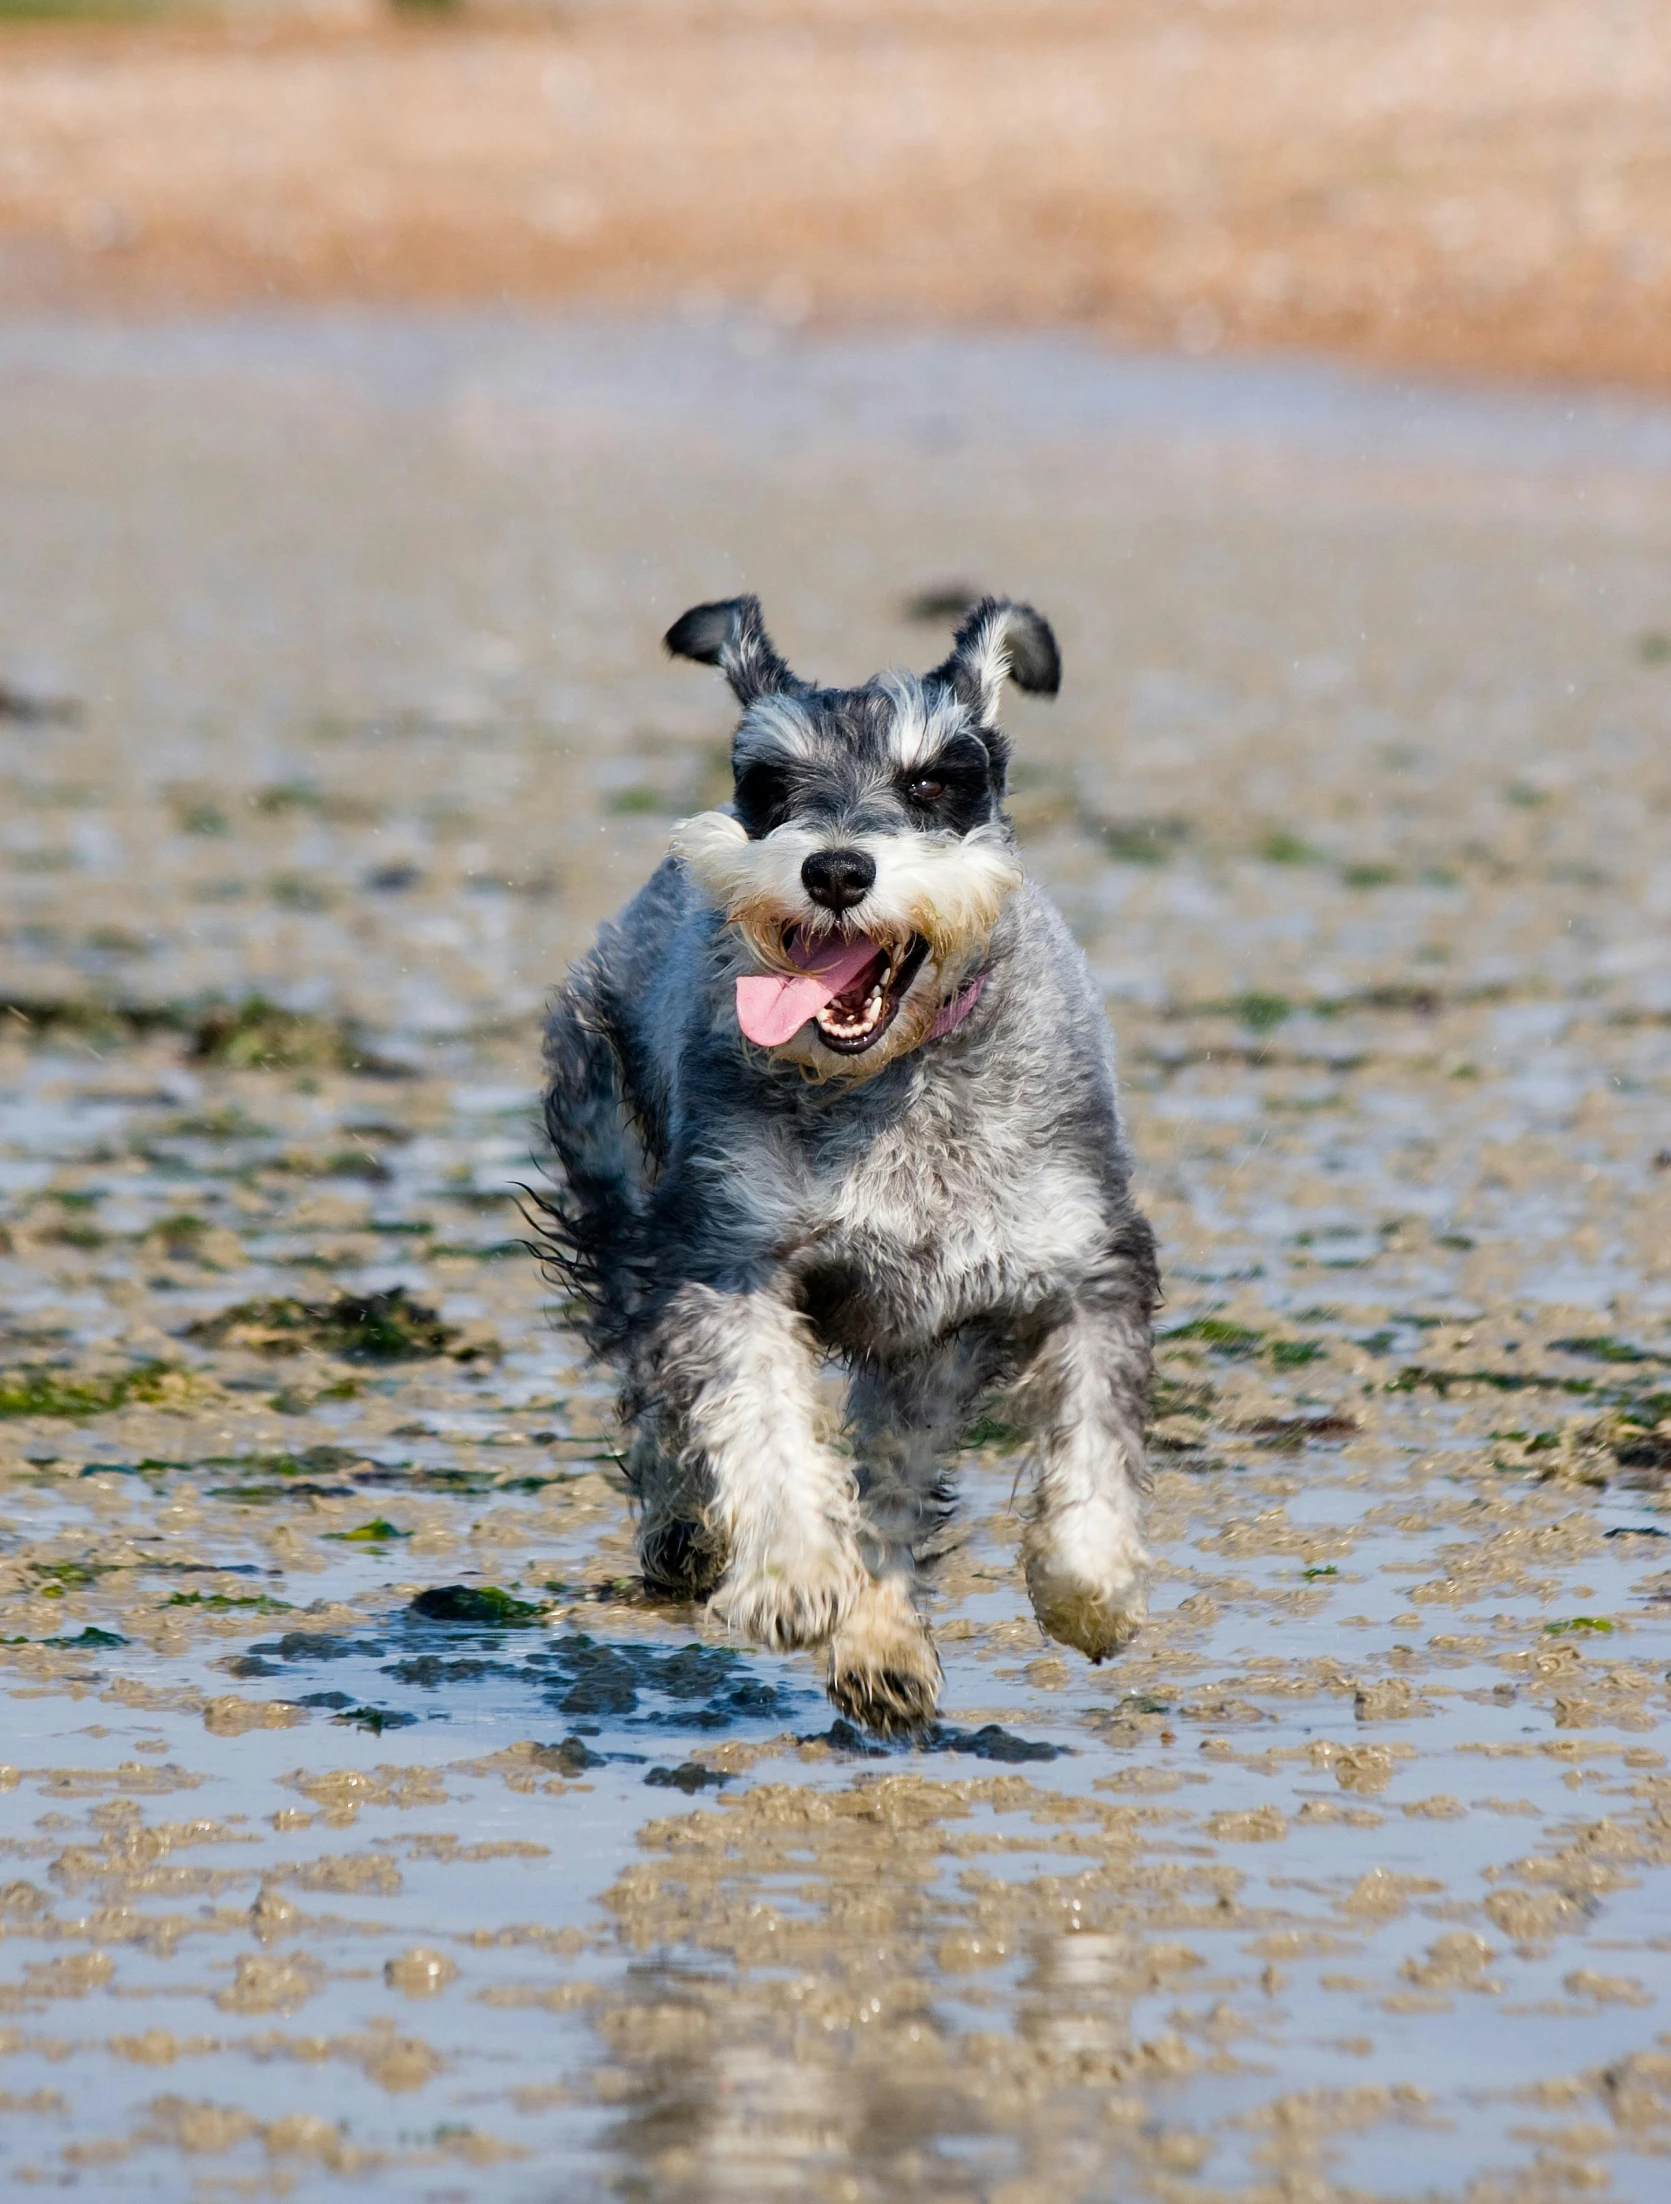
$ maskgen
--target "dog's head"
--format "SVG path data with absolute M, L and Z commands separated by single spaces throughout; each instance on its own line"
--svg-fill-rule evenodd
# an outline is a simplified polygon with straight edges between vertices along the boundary
M 734 930 L 738 1020 L 750 1040 L 819 1077 L 865 1078 L 928 1039 L 981 969 L 1003 904 L 1023 877 L 1002 806 L 1009 750 L 996 717 L 1004 680 L 1049 696 L 1059 688 L 1060 662 L 1052 629 L 1031 607 L 987 597 L 965 617 L 946 660 L 924 676 L 890 672 L 849 690 L 821 689 L 791 673 L 766 634 L 757 598 L 748 596 L 687 611 L 665 638 L 670 653 L 721 667 L 743 709 L 732 747 L 734 804 L 681 823 L 673 838 L 674 855 Z

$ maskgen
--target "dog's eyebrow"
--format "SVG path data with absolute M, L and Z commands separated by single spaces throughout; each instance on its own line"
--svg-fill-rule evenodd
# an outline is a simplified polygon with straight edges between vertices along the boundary
M 966 709 L 954 693 L 945 690 L 931 697 L 917 678 L 907 673 L 892 672 L 879 676 L 877 684 L 894 708 L 887 738 L 892 760 L 901 769 L 923 765 L 946 749 L 956 736 L 967 731 Z
M 960 729 L 936 750 L 911 761 L 897 770 L 903 773 L 926 776 L 936 774 L 977 775 L 984 780 L 990 768 L 990 754 L 980 738 L 967 729 Z
M 754 763 L 781 763 L 787 766 L 813 759 L 820 749 L 817 731 L 809 714 L 795 701 L 781 694 L 757 699 L 744 714 L 733 740 L 732 757 L 735 770 Z

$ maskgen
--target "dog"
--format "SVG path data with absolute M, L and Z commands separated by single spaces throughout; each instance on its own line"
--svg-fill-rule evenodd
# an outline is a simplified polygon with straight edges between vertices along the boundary
M 742 710 L 732 743 L 733 802 L 678 824 L 667 858 L 566 979 L 547 1022 L 545 1118 L 554 1159 L 541 1242 L 594 1351 L 618 1367 L 643 1577 L 654 1592 L 708 1601 L 715 1619 L 768 1648 L 828 1646 L 828 1693 L 841 1710 L 881 1733 L 919 1730 L 937 1710 L 942 1672 L 920 1605 L 919 1567 L 950 1510 L 948 1469 L 977 1411 L 996 1402 L 1036 1450 L 1022 1556 L 1033 1610 L 1046 1633 L 1099 1662 L 1127 1641 L 1145 1617 L 1144 1447 L 1158 1278 L 1154 1235 L 1132 1199 L 1111 1035 L 1086 963 L 1057 911 L 1024 871 L 1003 805 L 1010 748 L 997 719 L 1005 679 L 1042 696 L 1058 692 L 1060 659 L 1052 628 L 1029 605 L 989 596 L 967 613 L 945 661 L 926 674 L 885 673 L 851 689 L 822 688 L 792 673 L 766 634 L 757 597 L 695 606 L 665 636 L 669 653 L 721 669 Z M 846 1378 L 844 1415 L 826 1407 L 828 1369 Z

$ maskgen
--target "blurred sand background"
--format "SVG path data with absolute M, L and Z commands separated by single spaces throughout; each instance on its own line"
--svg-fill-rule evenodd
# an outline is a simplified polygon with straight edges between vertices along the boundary
M 370 6 L 38 21 L 12 0 L 0 20 L 0 308 L 170 310 L 295 301 L 753 310 L 778 320 L 1080 324 L 1137 347 L 1329 351 L 1384 363 L 1661 386 L 1671 381 L 1671 13 L 1669 0 L 1457 0 L 1397 7 L 1370 0 L 599 0 L 515 14 Z

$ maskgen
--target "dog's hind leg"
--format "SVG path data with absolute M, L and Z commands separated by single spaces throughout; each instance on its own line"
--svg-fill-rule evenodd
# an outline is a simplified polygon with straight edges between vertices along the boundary
M 712 1507 L 712 1484 L 702 1463 L 682 1460 L 673 1439 L 675 1421 L 654 1408 L 640 1409 L 624 1466 L 639 1511 L 637 1546 L 643 1579 L 648 1590 L 680 1601 L 705 1600 L 716 1590 L 723 1576 L 727 1557 L 723 1534 Z M 623 1412 L 630 1415 L 635 1405 L 629 1389 L 623 1397 Z
M 647 1171 L 644 1142 L 627 1104 L 597 956 L 578 967 L 552 1009 L 546 1032 L 546 1130 L 559 1168 L 554 1192 L 536 1197 L 544 1216 L 536 1221 L 550 1267 L 574 1295 L 572 1311 L 595 1350 L 620 1355 L 637 1300 L 632 1253 L 640 1236 Z M 652 1589 L 686 1599 L 706 1597 L 718 1582 L 724 1559 L 677 1459 L 667 1453 L 654 1416 L 639 1421 L 624 1466 L 640 1509 L 639 1550 L 645 1579 Z M 623 1413 L 633 1416 L 631 1379 L 623 1398 Z
M 545 1125 L 558 1168 L 553 1193 L 537 1198 L 545 1220 L 539 1225 L 552 1269 L 575 1294 L 581 1326 L 594 1348 L 608 1353 L 618 1340 L 633 1301 L 632 1257 L 638 1237 L 647 1169 L 644 1142 L 628 1104 L 596 959 L 578 966 L 552 1008 L 545 1035 Z
M 641 1464 L 644 1506 L 640 1543 L 647 1575 L 667 1565 L 669 1546 L 679 1545 L 710 1579 L 724 1572 L 711 1606 L 718 1619 L 755 1641 L 778 1649 L 823 1642 L 857 1601 L 868 1582 L 858 1543 L 856 1494 L 849 1464 L 821 1437 L 816 1363 L 807 1321 L 769 1290 L 731 1291 L 691 1282 L 677 1290 L 635 1345 L 624 1405 L 637 1424 L 634 1454 Z
M 894 1365 L 865 1361 L 854 1369 L 848 1409 L 859 1452 L 863 1538 L 872 1581 L 831 1642 L 829 1694 L 842 1711 L 878 1730 L 909 1730 L 925 1726 L 936 1710 L 942 1682 L 941 1665 L 917 1602 L 919 1556 L 947 1513 L 946 1468 L 990 1371 L 984 1342 L 958 1335 Z
M 1149 1560 L 1142 1541 L 1142 1504 L 1149 1485 L 1143 1446 L 1152 1377 L 1151 1320 L 1157 1291 L 1153 1238 L 1143 1220 L 1130 1216 L 1097 1272 L 1034 1353 L 1017 1387 L 1016 1402 L 1037 1439 L 1037 1476 L 1023 1554 L 1028 1590 L 1037 1618 L 1048 1634 L 1099 1661 L 1131 1639 L 1146 1616 L 1145 1576 Z

